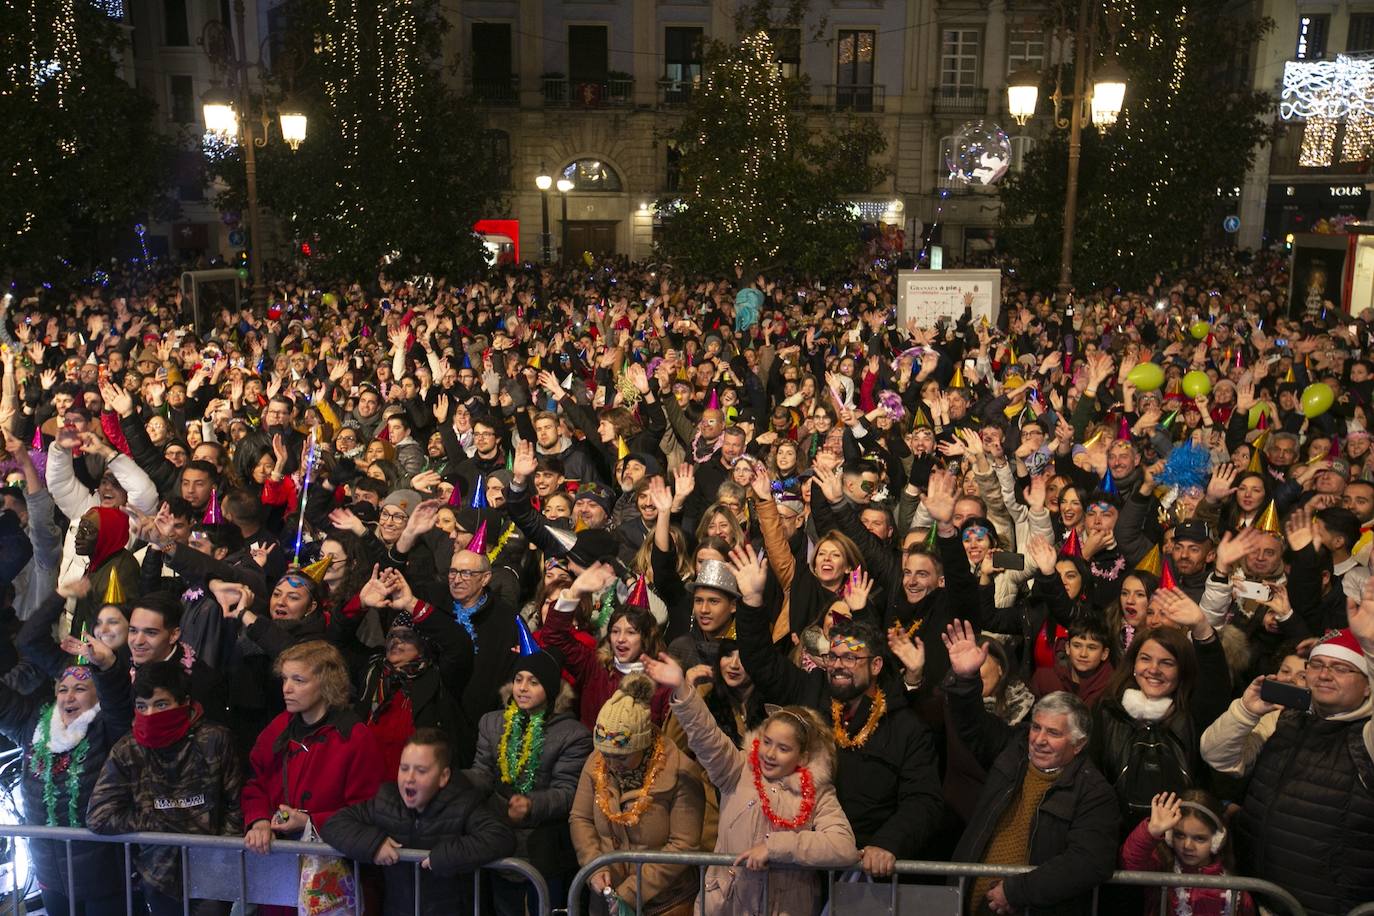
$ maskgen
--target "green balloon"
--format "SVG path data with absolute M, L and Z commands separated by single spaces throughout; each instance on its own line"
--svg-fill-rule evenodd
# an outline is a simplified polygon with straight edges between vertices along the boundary
M 1158 364 L 1151 362 L 1143 362 L 1131 369 L 1127 376 L 1127 380 L 1140 392 L 1154 391 L 1161 387 L 1164 381 L 1164 371 Z
M 321 296 L 322 303 L 327 306 L 332 306 L 337 305 L 338 299 L 337 295 L 331 292 L 326 292 Z
M 1190 330 L 1191 335 L 1197 340 L 1201 340 L 1205 339 L 1212 329 L 1208 322 L 1202 320 L 1198 320 L 1191 325 Z
M 1308 385 L 1301 395 L 1301 403 L 1303 414 L 1310 419 L 1324 414 L 1331 406 L 1334 401 L 1334 391 L 1325 383 L 1318 382 Z
M 244 267 L 240 267 L 237 271 L 238 278 L 242 281 L 247 281 L 250 276 L 250 272 L 248 268 Z
M 1181 386 L 1184 393 L 1193 398 L 1204 396 L 1210 393 L 1212 386 L 1210 377 L 1204 372 L 1200 370 L 1192 370 L 1183 377 Z

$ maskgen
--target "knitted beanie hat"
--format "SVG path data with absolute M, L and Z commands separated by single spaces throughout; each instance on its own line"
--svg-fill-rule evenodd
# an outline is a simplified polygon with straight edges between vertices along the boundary
M 655 730 L 651 722 L 649 703 L 655 689 L 654 682 L 644 674 L 634 673 L 624 677 L 619 687 L 598 713 L 594 735 L 594 747 L 604 755 L 626 756 L 650 747 L 655 737 Z

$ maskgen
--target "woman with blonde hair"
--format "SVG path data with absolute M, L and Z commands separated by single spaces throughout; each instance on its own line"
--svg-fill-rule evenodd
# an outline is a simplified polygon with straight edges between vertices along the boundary
M 371 799 L 385 778 L 382 756 L 370 732 L 351 708 L 348 669 L 339 650 L 327 642 L 316 640 L 293 645 L 278 656 L 273 667 L 282 680 L 282 691 L 286 709 L 265 728 L 256 741 L 249 757 L 252 774 L 243 787 L 242 805 L 246 829 L 245 846 L 252 852 L 267 853 L 274 836 L 297 839 L 310 823 L 317 829 L 342 808 Z
M 822 904 L 820 878 L 814 871 L 780 870 L 765 874 L 774 865 L 802 866 L 809 869 L 849 867 L 860 859 L 851 826 L 838 801 L 833 782 L 835 763 L 834 739 L 815 711 L 802 705 L 774 708 L 760 727 L 746 735 L 743 749 L 737 748 L 715 720 L 702 697 L 687 682 L 681 666 L 665 652 L 656 660 L 645 657 L 645 670 L 661 687 L 672 690 L 672 709 L 693 754 L 720 793 L 720 826 L 714 851 L 738 856 L 733 866 L 707 868 L 704 899 L 698 902 L 702 916 L 730 913 L 764 913 L 802 916 L 818 912 Z

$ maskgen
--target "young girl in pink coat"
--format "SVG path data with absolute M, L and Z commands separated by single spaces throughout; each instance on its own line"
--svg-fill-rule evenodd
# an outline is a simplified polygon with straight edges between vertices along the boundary
M 782 869 L 763 876 L 771 865 L 799 865 L 814 868 L 842 868 L 854 865 L 860 859 L 852 830 L 832 786 L 835 755 L 832 737 L 813 710 L 797 705 L 775 709 L 757 729 L 747 734 L 742 751 L 719 728 L 701 696 L 687 683 L 680 664 L 664 653 L 656 661 L 644 656 L 645 672 L 659 684 L 672 690 L 671 708 L 697 761 L 721 793 L 719 831 L 714 851 L 738 856 L 733 866 L 707 869 L 704 898 L 698 901 L 698 911 L 705 916 L 728 914 L 735 916 L 811 916 L 822 908 L 820 878 L 816 871 Z
M 1189 790 L 1180 795 L 1161 793 L 1153 797 L 1150 817 L 1141 821 L 1126 839 L 1121 850 L 1122 868 L 1134 871 L 1172 871 L 1182 874 L 1221 875 L 1230 873 L 1225 863 L 1232 856 L 1229 833 L 1219 815 L 1219 802 L 1202 790 Z M 1254 902 L 1248 893 L 1210 888 L 1177 887 L 1167 891 L 1168 907 L 1162 911 L 1165 916 L 1255 916 Z M 1161 914 L 1157 894 L 1147 894 L 1145 909 L 1147 916 Z

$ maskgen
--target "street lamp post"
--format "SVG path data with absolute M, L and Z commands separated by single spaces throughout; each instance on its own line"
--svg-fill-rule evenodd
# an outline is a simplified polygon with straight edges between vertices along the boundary
M 551 239 L 548 202 L 548 193 L 553 183 L 553 179 L 545 171 L 541 162 L 540 171 L 534 182 L 541 194 L 542 224 L 542 232 L 541 236 L 543 263 L 548 264 L 551 260 Z
M 1074 37 L 1074 67 L 1072 93 L 1066 97 L 1061 90 L 1061 65 L 1056 67 L 1055 87 L 1052 97 L 1056 127 L 1068 130 L 1068 156 L 1061 250 L 1061 266 L 1057 289 L 1060 302 L 1065 303 L 1072 287 L 1072 267 L 1083 126 L 1088 120 L 1102 132 L 1115 123 L 1123 106 L 1126 87 L 1126 73 L 1113 58 L 1093 67 L 1093 41 L 1097 31 L 1096 0 L 1080 0 Z M 1019 125 L 1024 125 L 1035 113 L 1042 74 L 1033 70 L 1021 70 L 1008 78 L 1008 112 Z M 1069 118 L 1062 117 L 1062 104 L 1071 102 Z
M 568 195 L 575 185 L 569 178 L 559 178 L 556 185 L 562 200 L 562 208 L 560 234 L 560 260 L 566 264 L 567 258 L 566 252 L 568 235 L 567 229 L 568 217 Z
M 265 106 L 258 121 L 261 131 L 255 133 L 251 93 L 248 78 L 249 64 L 244 0 L 235 0 L 233 11 L 237 40 L 227 24 L 215 22 L 208 23 L 200 41 L 212 62 L 225 70 L 233 84 L 233 96 L 213 85 L 202 100 L 207 131 L 231 143 L 236 137 L 243 148 L 250 245 L 247 249 L 251 274 L 250 300 L 255 309 L 266 306 L 267 291 L 262 272 L 262 245 L 257 180 L 256 148 L 266 147 L 271 118 Z M 306 137 L 307 118 L 293 97 L 280 103 L 278 114 L 282 138 L 294 152 Z M 266 71 L 260 55 L 255 64 L 260 70 Z

